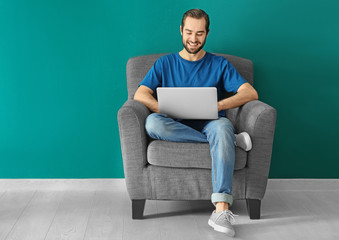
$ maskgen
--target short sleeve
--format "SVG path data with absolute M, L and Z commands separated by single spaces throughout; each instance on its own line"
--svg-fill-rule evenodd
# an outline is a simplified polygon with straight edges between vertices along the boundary
M 157 87 L 161 86 L 162 80 L 162 61 L 160 57 L 153 65 L 143 80 L 138 86 L 143 85 L 148 87 L 154 91 L 152 92 L 155 92 Z
M 223 66 L 223 81 L 224 87 L 227 92 L 231 92 L 236 93 L 239 88 L 242 84 L 246 83 L 246 81 L 234 67 L 234 66 L 225 59 L 222 64 Z

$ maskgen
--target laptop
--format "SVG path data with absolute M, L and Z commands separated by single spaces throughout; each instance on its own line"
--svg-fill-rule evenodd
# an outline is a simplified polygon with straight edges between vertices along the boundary
M 216 87 L 157 87 L 157 95 L 159 106 L 159 111 L 175 119 L 201 119 L 199 120 L 217 119 L 218 117 L 217 91 Z

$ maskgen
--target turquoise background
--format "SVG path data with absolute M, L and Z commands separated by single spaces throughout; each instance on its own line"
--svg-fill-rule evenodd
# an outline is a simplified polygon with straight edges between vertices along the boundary
M 126 63 L 130 57 L 147 54 L 176 52 L 182 49 L 181 36 L 179 30 L 183 13 L 190 8 L 203 8 L 210 16 L 211 24 L 205 50 L 212 52 L 225 53 L 251 59 L 254 64 L 254 81 L 261 100 L 276 108 L 278 115 L 270 175 L 271 178 L 339 178 L 339 164 L 337 152 L 339 112 L 338 96 L 339 36 L 339 2 L 332 0 L 315 1 L 305 0 L 272 1 L 268 0 L 242 0 L 192 1 L 172 0 L 168 1 L 132 0 L 127 1 L 91 0 L 52 0 L 46 1 L 0 0 L 0 178 L 124 178 L 117 119 L 117 112 L 127 98 L 125 71 Z

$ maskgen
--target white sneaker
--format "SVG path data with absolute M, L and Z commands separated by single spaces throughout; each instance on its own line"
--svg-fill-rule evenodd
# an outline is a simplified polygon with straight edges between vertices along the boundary
M 241 132 L 243 133 L 235 134 L 235 146 L 242 148 L 244 151 L 248 151 L 252 149 L 252 142 L 250 137 L 248 133 L 246 132 Z
M 213 227 L 215 231 L 218 231 L 226 234 L 231 237 L 232 237 L 235 235 L 235 231 L 230 221 L 235 222 L 234 217 L 235 215 L 229 210 L 225 210 L 217 213 L 214 211 L 213 211 L 211 216 L 209 219 L 208 224 L 212 227 Z

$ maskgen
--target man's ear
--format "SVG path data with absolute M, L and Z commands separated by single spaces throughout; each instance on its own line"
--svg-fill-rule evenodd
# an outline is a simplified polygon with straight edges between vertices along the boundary
M 180 30 L 181 36 L 183 33 L 183 29 L 181 24 L 180 26 Z

